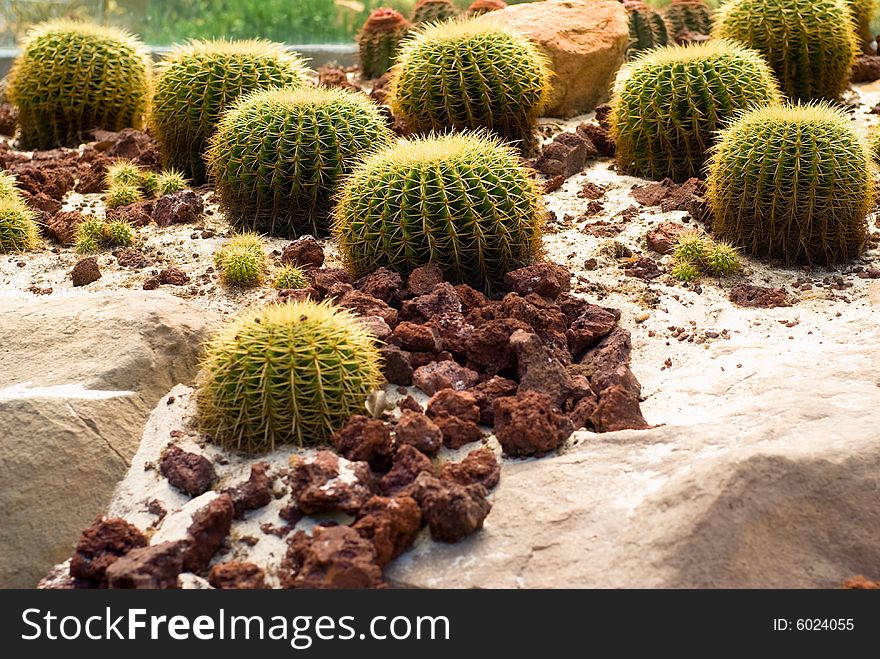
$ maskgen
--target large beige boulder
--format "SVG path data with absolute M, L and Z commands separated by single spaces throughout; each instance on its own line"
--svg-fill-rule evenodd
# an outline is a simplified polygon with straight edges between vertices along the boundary
M 548 0 L 544 1 L 515 5 L 485 15 L 481 20 L 500 21 L 535 41 L 550 57 L 555 75 L 550 103 L 544 114 L 548 116 L 567 118 L 590 111 L 609 98 L 611 86 L 618 70 L 625 61 L 625 53 L 629 40 L 628 17 L 623 5 L 616 0 Z
M 68 556 L 82 528 L 106 509 L 114 488 L 127 470 L 139 444 L 145 422 L 159 398 L 178 382 L 192 382 L 200 356 L 200 344 L 216 318 L 175 297 L 157 292 L 117 291 L 86 296 L 0 297 L 0 345 L 4 354 L 0 371 L 0 463 L 0 510 L 4 511 L 0 532 L 0 587 L 33 587 L 51 565 Z

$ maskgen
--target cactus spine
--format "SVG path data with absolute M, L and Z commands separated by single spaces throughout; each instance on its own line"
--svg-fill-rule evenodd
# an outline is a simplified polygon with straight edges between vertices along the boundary
M 259 286 L 263 281 L 266 268 L 266 258 L 264 250 L 264 241 L 261 236 L 255 233 L 246 232 L 235 236 L 215 252 L 214 259 L 215 264 L 220 270 L 223 283 L 230 286 L 251 287 Z
M 665 22 L 660 14 L 639 0 L 625 0 L 624 6 L 628 14 L 630 42 L 627 49 L 632 53 L 667 45 L 669 39 Z
M 15 194 L 9 195 L 0 195 L 0 254 L 4 254 L 24 252 L 35 248 L 39 243 L 39 231 L 35 213 Z
M 411 25 L 400 13 L 393 9 L 385 8 L 378 8 L 371 13 L 358 36 L 359 58 L 363 76 L 367 78 L 378 78 L 390 69 L 395 59 L 400 44 L 407 35 Z

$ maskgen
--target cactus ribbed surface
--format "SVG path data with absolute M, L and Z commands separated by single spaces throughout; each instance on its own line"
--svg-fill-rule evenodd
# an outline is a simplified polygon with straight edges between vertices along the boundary
M 284 444 L 313 445 L 323 443 L 354 414 L 363 413 L 366 398 L 381 384 L 380 359 L 373 335 L 349 312 L 324 303 L 306 302 L 270 305 L 259 311 L 246 312 L 209 341 L 196 396 L 200 424 L 213 440 L 227 447 L 251 453 L 264 452 Z
M 636 53 L 643 50 L 647 50 L 667 45 L 669 38 L 665 22 L 660 14 L 639 0 L 628 0 L 623 4 L 628 14 L 630 41 L 628 47 L 629 53 Z
M 406 37 L 412 25 L 396 10 L 387 8 L 378 8 L 371 13 L 361 30 L 358 36 L 359 59 L 363 76 L 367 78 L 378 78 L 390 69 L 395 59 L 400 44 Z
M 498 23 L 489 14 L 476 19 L 459 19 L 432 26 L 402 44 L 393 73 L 392 93 L 390 103 L 395 114 L 403 118 L 413 131 L 420 132 L 485 128 L 508 140 L 530 143 L 535 122 L 546 102 L 550 88 L 551 72 L 547 58 L 535 44 Z
M 150 59 L 139 40 L 123 30 L 63 20 L 37 25 L 27 36 L 9 74 L 7 91 L 8 99 L 19 108 L 20 143 L 24 149 L 46 149 L 61 145 L 78 145 L 85 132 L 97 128 L 112 130 L 141 126 L 147 109 L 150 81 Z
M 667 176 L 679 182 L 701 175 L 707 152 L 725 121 L 755 104 L 777 103 L 782 99 L 770 68 L 757 52 L 725 40 L 713 40 L 701 44 L 670 46 L 647 52 L 634 61 L 631 74 L 612 99 L 611 124 L 616 143 L 616 159 L 621 170 L 649 178 L 661 179 Z
M 362 156 L 389 143 L 393 137 L 378 106 L 363 95 L 336 88 L 283 88 L 254 93 L 242 99 L 225 114 L 212 141 L 206 159 L 222 205 L 230 222 L 237 227 L 269 234 L 293 237 L 304 233 L 327 234 L 326 220 L 331 198 L 342 176 L 351 170 Z
M 758 108 L 742 116 L 723 131 L 708 165 L 707 197 L 713 216 L 713 233 L 721 240 L 729 241 L 751 255 L 778 258 L 788 263 L 834 263 L 856 256 L 864 245 L 867 234 L 866 215 L 874 204 L 873 163 L 867 143 L 856 131 L 845 113 L 824 103 Z
M 849 7 L 852 14 L 857 36 L 860 41 L 863 48 L 872 41 L 874 36 L 871 29 L 871 23 L 878 8 L 877 0 L 844 0 Z
M 245 41 L 195 41 L 173 50 L 160 65 L 151 106 L 150 123 L 161 148 L 165 165 L 179 170 L 196 184 L 203 183 L 206 176 L 203 154 L 224 110 L 243 94 L 275 86 L 298 86 L 302 84 L 305 71 L 302 59 L 287 50 L 283 45 L 259 40 Z
M 791 99 L 805 101 L 816 99 L 835 100 L 846 89 L 852 63 L 858 50 L 857 39 L 852 24 L 852 15 L 842 0 L 730 0 L 717 11 L 712 32 L 713 38 L 726 38 L 738 41 L 760 52 L 767 59 L 779 82 L 783 93 Z
M 442 21 L 458 16 L 459 12 L 451 0 L 419 0 L 414 7 L 411 21 L 413 25 L 417 25 Z
M 230 286 L 253 287 L 262 284 L 266 268 L 266 258 L 264 250 L 264 241 L 261 236 L 255 233 L 246 232 L 235 236 L 217 250 L 214 255 L 214 261 L 220 272 L 223 283 Z
M 436 263 L 450 281 L 465 283 L 489 293 L 501 290 L 504 273 L 532 263 L 541 251 L 541 229 L 544 213 L 539 187 L 527 170 L 520 166 L 516 152 L 496 139 L 481 134 L 461 133 L 404 140 L 369 157 L 346 181 L 334 212 L 334 230 L 350 270 L 357 278 L 384 266 L 405 275 L 426 263 Z
M 667 24 L 670 36 L 674 38 L 683 31 L 688 31 L 703 34 L 709 34 L 712 26 L 712 10 L 701 0 L 673 0 L 671 4 L 665 8 L 662 15 Z

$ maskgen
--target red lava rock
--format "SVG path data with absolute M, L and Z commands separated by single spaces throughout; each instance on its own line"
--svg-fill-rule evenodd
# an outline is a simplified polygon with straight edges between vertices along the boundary
M 439 331 L 436 327 L 428 324 L 420 325 L 407 321 L 403 321 L 395 327 L 389 339 L 389 343 L 399 346 L 401 349 L 413 352 L 438 352 L 442 350 L 442 344 Z
M 668 221 L 664 221 L 657 226 L 649 230 L 646 235 L 647 244 L 650 249 L 661 254 L 669 254 L 674 250 L 681 236 L 689 231 L 686 227 L 676 222 Z
M 864 270 L 858 273 L 858 277 L 864 279 L 880 279 L 880 268 L 876 267 L 869 267 Z
M 378 316 L 382 318 L 389 328 L 393 329 L 398 323 L 398 311 L 381 300 L 365 293 L 352 289 L 344 293 L 338 301 L 339 306 L 349 308 L 357 314 L 363 316 Z
M 216 479 L 216 475 L 212 462 L 203 456 L 185 451 L 174 444 L 165 449 L 160 460 L 160 471 L 173 487 L 193 497 L 201 495 L 210 489 Z
M 409 386 L 412 384 L 414 371 L 412 366 L 410 353 L 401 350 L 395 346 L 385 346 L 379 349 L 383 360 L 383 374 L 389 383 L 404 386 Z
M 384 342 L 390 336 L 392 331 L 383 318 L 379 316 L 357 316 L 356 319 L 362 325 L 380 342 Z M 298 289 L 302 291 L 310 289 Z
M 498 311 L 501 316 L 516 319 L 527 323 L 559 361 L 566 363 L 570 362 L 566 332 L 568 325 L 566 316 L 557 305 L 534 293 L 528 295 L 524 297 L 511 293 L 503 299 Z
M 187 548 L 187 542 L 182 540 L 163 543 L 156 545 L 133 549 L 110 565 L 106 571 L 109 589 L 177 589 L 177 577 L 184 569 L 184 554 Z
M 582 313 L 570 326 L 566 334 L 570 351 L 573 358 L 577 359 L 587 350 L 595 346 L 615 328 L 618 319 L 611 313 L 600 307 L 591 304 L 587 304 L 582 307 Z
M 386 103 L 389 92 L 390 74 L 387 72 L 374 81 L 370 96 L 375 102 L 381 106 L 388 105 Z
M 403 303 L 402 310 L 402 319 L 423 323 L 439 316 L 458 313 L 462 313 L 462 304 L 453 286 L 446 281 L 435 286 L 430 293 L 413 298 Z
M 197 222 L 205 207 L 201 198 L 194 190 L 186 189 L 163 196 L 156 201 L 153 209 L 152 218 L 159 227 L 167 227 L 172 224 Z
M 74 244 L 76 239 L 77 226 L 85 219 L 82 214 L 76 211 L 62 211 L 53 215 L 46 223 L 43 228 L 45 234 L 63 246 L 68 246 Z
M 62 201 L 67 192 L 73 189 L 75 179 L 69 168 L 52 161 L 37 162 L 33 160 L 29 162 L 16 165 L 11 168 L 11 173 L 16 176 L 17 187 L 33 195 L 44 195 L 50 199 L 58 202 Z
M 591 417 L 592 424 L 597 432 L 607 432 L 628 429 L 645 429 L 650 427 L 645 420 L 641 413 L 639 399 L 621 386 L 614 385 L 602 391 L 599 396 L 598 406 Z
M 266 589 L 265 572 L 256 564 L 248 562 L 231 561 L 214 565 L 211 569 L 208 579 L 210 585 L 217 589 L 246 590 Z
M 106 219 L 109 221 L 121 220 L 126 222 L 135 228 L 146 226 L 150 223 L 152 214 L 154 207 L 154 202 L 150 201 L 142 201 L 117 208 L 106 210 Z
M 436 286 L 445 280 L 442 271 L 439 266 L 433 263 L 428 264 L 414 269 L 410 274 L 407 281 L 407 290 L 413 296 L 420 296 L 429 294 Z
M 433 464 L 429 458 L 413 446 L 405 444 L 399 446 L 394 456 L 391 470 L 381 478 L 381 490 L 387 496 L 391 496 L 409 493 L 413 483 L 421 473 L 427 473 L 433 475 L 434 471 Z
M 595 372 L 607 369 L 609 364 L 615 366 L 621 363 L 629 363 L 632 344 L 629 331 L 616 326 L 594 349 L 588 350 L 581 359 L 580 363 Z
M 563 292 L 568 292 L 570 288 L 571 273 L 566 267 L 551 263 L 540 263 L 509 272 L 504 277 L 504 284 L 509 291 L 525 296 L 531 293 L 535 293 L 543 297 L 554 300 Z
M 102 154 L 96 156 L 92 162 L 85 162 L 81 161 L 78 168 L 79 179 L 75 186 L 75 190 L 82 194 L 98 193 L 105 191 L 107 187 L 106 180 L 107 171 L 112 160 Z
M 502 318 L 497 320 L 491 320 L 475 328 L 466 341 L 467 364 L 476 370 L 484 372 L 490 376 L 516 370 L 516 355 L 509 345 L 509 338 L 517 330 L 531 331 L 531 327 L 522 321 L 510 318 Z
M 648 207 L 659 206 L 661 202 L 669 197 L 678 186 L 669 178 L 665 178 L 663 181 L 634 186 L 631 191 L 632 196 L 640 205 Z
M 422 406 L 410 395 L 406 395 L 398 401 L 397 406 L 403 411 L 409 410 L 420 414 L 424 412 Z
M 663 271 L 652 258 L 643 256 L 629 262 L 624 265 L 624 271 L 628 276 L 635 277 L 645 280 L 648 280 L 656 278 L 663 274 Z
M 634 399 L 639 399 L 641 392 L 641 386 L 627 364 L 623 363 L 615 365 L 609 363 L 605 365 L 593 374 L 590 379 L 593 390 L 600 393 L 609 388 L 615 386 L 621 387 L 631 395 Z
M 100 517 L 83 531 L 78 541 L 70 563 L 70 575 L 92 587 L 107 588 L 106 570 L 113 563 L 133 549 L 147 546 L 147 539 L 139 529 L 121 518 Z
M 880 78 L 880 56 L 861 54 L 856 59 L 852 66 L 850 82 L 854 83 L 865 82 L 872 82 Z
M 561 132 L 543 148 L 542 152 L 535 162 L 535 169 L 547 175 L 553 176 L 560 175 L 567 179 L 585 168 L 587 160 L 596 156 L 598 152 L 592 141 L 583 133 Z
M 460 284 L 453 287 L 462 305 L 462 310 L 465 314 L 475 309 L 481 308 L 487 305 L 489 301 L 483 293 L 465 284 Z
M 271 465 L 267 462 L 260 462 L 253 465 L 248 480 L 223 491 L 231 497 L 234 508 L 234 516 L 241 519 L 246 512 L 268 505 L 272 499 L 272 490 L 273 478 L 267 475 Z
M 585 181 L 582 188 L 578 193 L 578 197 L 593 200 L 599 199 L 605 195 L 606 189 L 604 186 L 598 185 L 590 181 Z
M 573 431 L 572 423 L 558 408 L 554 407 L 552 399 L 547 394 L 531 391 L 524 392 L 520 391 L 516 396 L 497 399 L 494 404 L 495 424 L 495 434 L 506 454 L 512 456 L 525 456 L 549 451 L 555 449 L 569 437 Z
M 439 428 L 443 437 L 444 444 L 450 448 L 457 449 L 466 444 L 481 440 L 483 435 L 478 426 L 480 415 L 475 397 L 468 392 L 449 389 L 443 389 L 435 394 L 428 403 L 427 414 Z
M 449 481 L 443 481 L 428 474 L 421 474 L 416 480 L 413 489 L 413 496 L 419 504 L 424 518 L 427 522 L 433 539 L 441 542 L 456 543 L 482 527 L 485 518 L 491 510 L 491 505 L 487 500 L 488 493 L 485 487 L 478 484 L 465 486 Z
M 535 391 L 547 394 L 555 407 L 564 408 L 572 393 L 571 377 L 563 364 L 553 356 L 536 334 L 520 330 L 511 335 L 510 344 L 517 356 L 520 392 Z
M 467 444 L 482 440 L 484 436 L 477 423 L 454 416 L 439 416 L 433 419 L 442 432 L 444 444 L 451 449 L 457 449 Z
M 157 143 L 148 133 L 131 128 L 126 128 L 117 132 L 98 130 L 92 131 L 92 135 L 95 141 L 91 145 L 94 149 L 111 157 L 131 160 L 149 169 L 157 169 L 160 165 L 160 151 Z
M 461 462 L 446 462 L 441 466 L 440 479 L 444 481 L 454 482 L 460 485 L 480 484 L 488 490 L 493 488 L 499 483 L 501 470 L 500 466 L 493 452 L 487 448 L 481 448 L 470 452 Z
M 282 263 L 293 265 L 306 269 L 319 268 L 323 265 L 325 257 L 323 249 L 316 239 L 310 235 L 304 235 L 284 247 L 281 254 L 281 259 Z
M 493 403 L 497 398 L 517 395 L 518 385 L 515 381 L 499 376 L 494 376 L 488 380 L 483 382 L 468 390 L 474 397 L 480 412 L 479 424 L 490 426 L 494 425 L 494 414 Z
M 2 103 L 0 106 L 0 134 L 7 136 L 14 136 L 18 118 L 18 110 L 12 103 Z
M 234 513 L 234 504 L 229 494 L 221 494 L 199 510 L 193 515 L 191 523 L 187 530 L 187 546 L 183 560 L 185 571 L 198 573 L 205 569 L 213 556 L 223 544 L 230 531 Z
M 477 384 L 480 378 L 478 373 L 468 368 L 462 366 L 451 360 L 432 362 L 415 370 L 412 377 L 413 384 L 429 396 L 443 389 L 451 389 L 459 391 L 467 389 Z
M 173 266 L 160 270 L 159 277 L 160 284 L 179 286 L 187 284 L 190 280 L 189 276 L 184 272 L 178 268 Z
M 698 178 L 692 177 L 680 185 L 675 185 L 670 190 L 670 194 L 660 202 L 660 208 L 662 212 L 681 211 L 688 211 L 698 219 L 702 217 L 694 212 L 694 204 L 703 203 L 703 197 L 705 193 L 705 189 L 704 182 Z
M 359 280 L 355 284 L 356 288 L 367 294 L 379 299 L 393 307 L 399 307 L 404 296 L 403 281 L 399 274 L 382 267 L 372 272 Z
M 311 538 L 303 531 L 296 532 L 288 542 L 288 551 L 282 563 L 280 577 L 283 588 L 359 589 L 383 586 L 376 550 L 372 542 L 364 538 L 354 528 L 343 526 L 315 526 Z
M 426 454 L 432 454 L 437 452 L 442 444 L 443 436 L 439 427 L 425 415 L 417 411 L 406 409 L 402 414 L 395 428 L 395 435 L 399 445 L 408 444 Z
M 411 496 L 391 497 L 373 496 L 358 513 L 358 519 L 352 527 L 364 538 L 372 543 L 376 551 L 378 566 L 383 567 L 402 554 L 413 544 L 421 525 L 422 515 L 418 504 Z
M 588 396 L 581 399 L 576 403 L 573 409 L 569 414 L 569 417 L 575 430 L 583 428 L 589 429 L 593 429 L 592 421 L 592 417 L 598 407 L 598 403 L 595 397 Z
M 372 467 L 379 468 L 389 463 L 393 452 L 391 435 L 388 427 L 383 421 L 362 415 L 355 415 L 340 429 L 333 434 L 331 441 L 340 455 L 353 462 L 369 462 Z
M 590 140 L 597 152 L 598 156 L 607 158 L 614 157 L 616 150 L 615 142 L 607 128 L 597 124 L 583 122 L 576 129 L 576 133 Z
M 351 280 L 347 271 L 343 268 L 320 268 L 308 272 L 312 286 L 322 298 L 326 296 L 335 284 L 340 283 L 351 284 Z
M 329 87 L 337 87 L 362 93 L 362 89 L 357 85 L 349 81 L 346 71 L 340 67 L 329 63 L 317 68 L 318 80 L 318 85 Z
M 327 450 L 320 450 L 315 456 L 300 460 L 292 467 L 289 477 L 292 493 L 300 510 L 307 515 L 318 513 L 339 511 L 354 514 L 372 495 L 372 479 L 369 466 L 366 462 L 350 462 Z
M 99 279 L 101 274 L 95 257 L 87 257 L 77 262 L 71 272 L 71 277 L 74 287 L 78 287 L 87 285 Z
M 473 330 L 473 326 L 467 322 L 463 314 L 457 313 L 451 313 L 434 317 L 430 322 L 429 326 L 435 328 L 438 332 L 442 349 L 457 357 L 464 358 L 466 354 L 466 345 L 467 339 Z
M 554 176 L 545 182 L 543 186 L 543 193 L 548 194 L 554 192 L 563 186 L 566 177 L 560 173 L 559 175 Z
M 160 287 L 160 280 L 158 276 L 150 276 L 144 281 L 142 286 L 143 290 L 154 290 Z
M 734 286 L 730 291 L 729 298 L 733 303 L 743 307 L 752 308 L 770 308 L 787 306 L 791 306 L 791 302 L 785 290 L 781 288 L 773 288 L 757 286 L 750 284 L 742 283 Z
M 148 260 L 141 250 L 134 248 L 126 248 L 115 249 L 112 253 L 116 259 L 119 266 L 128 268 L 137 269 L 144 268 L 149 264 Z
M 846 580 L 841 584 L 841 588 L 846 589 L 871 590 L 876 589 L 880 590 L 880 581 L 873 581 L 862 575 L 857 575 Z
M 36 194 L 32 194 L 25 192 L 26 202 L 34 209 L 49 215 L 56 214 L 61 211 L 62 203 L 50 197 L 42 192 Z

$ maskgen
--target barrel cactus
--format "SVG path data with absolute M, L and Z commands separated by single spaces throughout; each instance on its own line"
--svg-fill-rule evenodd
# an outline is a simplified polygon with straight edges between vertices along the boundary
M 17 253 L 33 249 L 39 244 L 39 231 L 35 213 L 15 194 L 7 196 L 0 196 L 0 254 Z
M 668 27 L 668 32 L 673 38 L 679 34 L 687 31 L 702 34 L 709 34 L 712 26 L 712 12 L 703 0 L 672 0 L 671 4 L 665 8 L 662 15 Z
M 490 136 L 467 132 L 405 140 L 370 156 L 347 180 L 334 211 L 334 231 L 350 270 L 357 278 L 384 266 L 405 275 L 417 267 L 435 262 L 450 281 L 465 283 L 491 294 L 501 289 L 504 273 L 532 263 L 540 253 L 542 224 L 544 213 L 538 184 L 519 163 L 516 151 Z
M 712 37 L 733 39 L 757 50 L 766 58 L 776 75 L 782 90 L 791 100 L 825 99 L 834 101 L 847 86 L 851 66 L 858 48 L 850 11 L 841 0 L 732 0 L 719 8 L 712 33 Z
M 414 7 L 411 21 L 413 25 L 418 25 L 425 23 L 443 21 L 456 16 L 460 13 L 451 0 L 419 0 Z
M 396 56 L 399 45 L 407 35 L 411 26 L 407 20 L 396 10 L 388 8 L 378 8 L 371 13 L 358 35 L 359 58 L 363 77 L 368 78 L 377 78 L 383 75 L 392 65 Z
M 196 184 L 204 183 L 206 175 L 203 154 L 224 110 L 244 93 L 276 86 L 299 86 L 304 82 L 305 68 L 300 57 L 286 50 L 283 45 L 260 40 L 244 41 L 195 41 L 172 51 L 160 65 L 152 100 L 150 123 L 161 148 L 165 164 L 179 170 Z
M 214 261 L 220 272 L 223 283 L 230 286 L 249 287 L 259 286 L 263 281 L 266 269 L 266 258 L 263 238 L 256 233 L 246 232 L 235 236 L 217 250 L 214 255 Z
M 509 5 L 503 0 L 475 0 L 468 8 L 465 13 L 469 16 L 477 16 L 486 13 L 503 9 Z
M 310 283 L 309 277 L 304 270 L 297 266 L 288 264 L 282 267 L 276 274 L 274 278 L 273 284 L 276 289 L 299 289 L 308 287 Z
M 508 140 L 531 143 L 533 127 L 549 95 L 551 72 L 547 58 L 533 43 L 497 22 L 489 14 L 475 19 L 457 19 L 429 27 L 402 45 L 394 69 L 390 103 L 395 115 L 401 117 L 414 132 L 485 128 Z
M 350 171 L 362 155 L 391 141 L 392 134 L 378 107 L 364 95 L 336 88 L 304 88 L 297 89 L 282 88 L 256 92 L 242 99 L 225 114 L 212 141 L 206 158 L 227 218 L 234 226 L 272 235 L 294 236 L 304 233 L 327 234 L 326 220 L 331 198 L 342 175 Z
M 753 105 L 780 102 L 781 96 L 770 68 L 757 52 L 723 40 L 714 40 L 699 44 L 666 47 L 647 52 L 634 61 L 632 73 L 612 99 L 612 132 L 616 141 L 616 159 L 621 170 L 645 177 L 659 179 L 670 177 L 679 182 L 700 175 L 709 149 L 724 121 Z
M 849 7 L 851 11 L 858 39 L 861 43 L 862 49 L 868 52 L 866 46 L 873 40 L 874 36 L 871 29 L 871 25 L 874 15 L 877 10 L 877 0 L 844 0 Z
M 8 77 L 7 96 L 19 109 L 20 144 L 27 149 L 46 149 L 61 145 L 77 145 L 81 140 L 84 132 L 97 128 L 112 130 L 141 126 L 147 109 L 150 80 L 150 64 L 148 55 L 138 40 L 126 32 L 118 29 L 70 21 L 54 21 L 36 26 L 27 36 Z
M 199 422 L 212 440 L 229 447 L 250 453 L 264 452 L 284 444 L 312 445 L 323 443 L 354 414 L 363 412 L 366 398 L 381 385 L 380 359 L 373 335 L 349 312 L 324 303 L 305 302 L 271 304 L 260 311 L 248 311 L 209 341 L 196 395 Z
M 722 132 L 708 165 L 707 198 L 713 217 L 713 231 L 718 239 L 728 241 L 752 255 L 779 258 L 788 263 L 834 263 L 857 255 L 866 241 L 867 229 L 866 216 L 874 202 L 873 165 L 869 147 L 844 112 L 825 103 L 767 107 L 752 110 L 736 120 Z
M 669 39 L 665 22 L 660 14 L 639 0 L 625 0 L 624 6 L 628 14 L 630 41 L 628 47 L 629 53 L 636 53 L 643 50 L 647 50 L 666 45 Z

